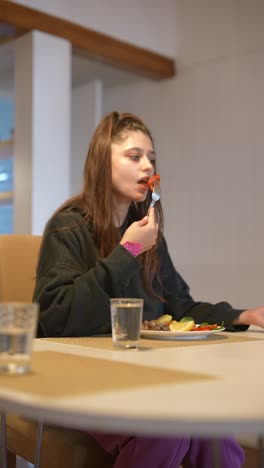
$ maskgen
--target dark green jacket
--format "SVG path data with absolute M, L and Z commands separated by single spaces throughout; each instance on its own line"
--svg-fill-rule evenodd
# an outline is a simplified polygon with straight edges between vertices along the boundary
M 100 258 L 98 251 L 88 224 L 84 224 L 81 211 L 70 209 L 54 216 L 47 224 L 44 235 L 40 254 L 34 298 L 40 305 L 40 316 L 38 332 L 38 336 L 85 336 L 111 333 L 109 297 L 139 297 L 144 299 L 144 320 L 154 319 L 165 313 L 169 313 L 177 320 L 184 316 L 192 316 L 196 323 L 207 322 L 220 324 L 224 321 L 225 326 L 232 330 L 241 329 L 246 327 L 232 327 L 231 322 L 238 316 L 241 311 L 235 310 L 225 301 L 214 305 L 207 303 L 194 301 L 190 295 L 188 286 L 174 267 L 168 252 L 166 243 L 163 237 L 158 250 L 162 263 L 160 275 L 164 290 L 159 284 L 155 284 L 155 291 L 166 299 L 165 304 L 149 296 L 143 286 L 143 269 L 140 261 L 134 257 L 119 243 L 107 258 Z

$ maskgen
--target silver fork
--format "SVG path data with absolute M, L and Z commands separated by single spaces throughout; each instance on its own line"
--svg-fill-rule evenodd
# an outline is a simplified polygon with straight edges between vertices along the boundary
M 153 189 L 152 194 L 152 200 L 149 207 L 148 211 L 148 215 L 149 213 L 150 208 L 152 208 L 156 202 L 156 201 L 160 200 L 160 188 L 159 184 L 156 184 Z

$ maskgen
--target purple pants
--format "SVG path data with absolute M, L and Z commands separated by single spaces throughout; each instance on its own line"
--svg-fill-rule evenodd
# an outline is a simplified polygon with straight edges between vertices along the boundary
M 181 465 L 185 468 L 213 468 L 212 444 L 212 440 L 208 439 L 176 438 L 145 437 L 141 436 L 128 436 L 93 432 L 89 433 L 92 437 L 96 439 L 103 449 L 115 457 L 114 468 L 176 468 Z M 219 464 L 223 468 L 240 468 L 244 462 L 245 456 L 243 450 L 233 438 L 227 438 L 219 440 L 220 454 L 221 459 Z

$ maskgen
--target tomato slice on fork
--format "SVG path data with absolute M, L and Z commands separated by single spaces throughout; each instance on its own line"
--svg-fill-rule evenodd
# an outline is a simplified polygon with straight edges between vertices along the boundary
M 160 181 L 160 175 L 158 174 L 154 174 L 148 181 L 148 185 L 152 191 L 153 191 L 156 185 L 159 185 Z

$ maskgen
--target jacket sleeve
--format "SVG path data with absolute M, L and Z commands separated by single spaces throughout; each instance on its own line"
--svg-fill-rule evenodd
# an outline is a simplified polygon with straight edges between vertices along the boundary
M 122 296 L 122 290 L 129 278 L 138 272 L 141 267 L 141 263 L 119 244 L 106 259 L 99 258 L 98 253 L 90 232 L 86 226 L 78 227 L 71 229 L 65 229 L 54 225 L 48 227 L 44 236 L 41 250 L 33 300 L 40 304 L 40 311 L 38 336 L 85 336 L 110 333 L 111 329 L 110 312 L 110 297 Z
M 249 326 L 236 326 L 232 325 L 233 320 L 238 317 L 242 310 L 234 309 L 228 302 L 221 302 L 213 304 L 207 302 L 195 301 L 190 294 L 189 288 L 187 284 L 181 276 L 175 269 L 168 251 L 165 239 L 163 239 L 161 247 L 163 263 L 162 261 L 161 279 L 165 290 L 164 298 L 165 296 L 166 302 L 164 309 L 164 313 L 170 313 L 176 320 L 180 320 L 182 317 L 187 316 L 193 317 L 195 323 L 207 322 L 212 324 L 215 323 L 221 325 L 223 321 L 225 328 L 229 331 L 245 331 Z

